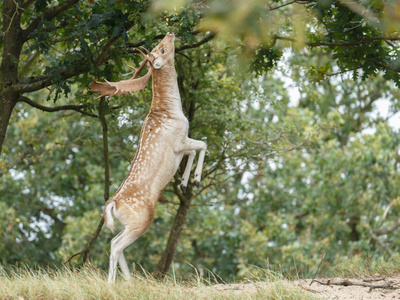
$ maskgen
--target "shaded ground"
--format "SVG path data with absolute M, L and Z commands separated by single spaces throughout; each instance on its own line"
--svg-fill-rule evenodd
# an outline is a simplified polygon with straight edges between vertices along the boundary
M 394 276 L 392 277 L 387 277 L 377 280 L 369 281 L 372 279 L 348 278 L 317 279 L 310 285 L 312 279 L 304 279 L 284 283 L 304 290 L 304 294 L 310 294 L 322 299 L 359 300 L 392 299 L 400 299 L 400 276 Z M 248 283 L 238 284 L 233 284 L 215 285 L 214 288 L 221 290 L 232 290 L 239 294 L 251 294 L 264 285 L 268 285 L 268 283 L 253 282 L 249 281 Z

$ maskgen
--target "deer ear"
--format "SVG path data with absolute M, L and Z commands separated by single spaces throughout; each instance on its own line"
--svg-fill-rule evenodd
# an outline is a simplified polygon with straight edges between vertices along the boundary
M 100 96 L 98 98 L 105 96 L 118 96 L 123 95 L 129 92 L 130 93 L 139 91 L 144 89 L 147 85 L 152 73 L 152 69 L 151 66 L 149 70 L 145 76 L 138 78 L 134 78 L 137 76 L 135 71 L 135 75 L 131 78 L 127 80 L 123 80 L 118 82 L 108 82 L 110 81 L 102 82 L 98 82 L 94 79 L 91 85 L 91 91 L 94 92 L 100 93 Z

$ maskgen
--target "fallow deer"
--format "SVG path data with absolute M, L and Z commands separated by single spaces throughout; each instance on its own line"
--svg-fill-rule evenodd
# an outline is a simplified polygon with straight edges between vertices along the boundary
M 197 166 L 195 172 L 195 186 L 199 185 L 206 148 L 206 144 L 202 141 L 195 140 L 188 137 L 189 123 L 183 113 L 174 64 L 174 43 L 175 37 L 173 33 L 168 33 L 154 49 L 146 54 L 139 50 L 144 59 L 132 78 L 115 83 L 106 81 L 102 83 L 94 81 L 92 85 L 92 91 L 100 93 L 100 96 L 117 96 L 144 89 L 152 74 L 152 90 L 153 96 L 150 111 L 143 123 L 140 135 L 139 145 L 128 175 L 114 195 L 105 204 L 103 216 L 107 227 L 115 231 L 113 215 L 118 219 L 122 226 L 122 231 L 112 239 L 108 282 L 115 283 L 117 265 L 117 261 L 125 278 L 131 278 L 128 266 L 123 253 L 124 249 L 146 232 L 153 220 L 154 211 L 157 201 L 162 198 L 161 193 L 174 176 L 184 155 L 188 155 L 188 159 L 181 183 L 182 192 L 185 192 L 188 183 L 191 167 L 196 154 L 195 150 L 200 150 Z M 148 74 L 140 78 L 136 78 L 138 74 L 145 65 L 149 68 Z

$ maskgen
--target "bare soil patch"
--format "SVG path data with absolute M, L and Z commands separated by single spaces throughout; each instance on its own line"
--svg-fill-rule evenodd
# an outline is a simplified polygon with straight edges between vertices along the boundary
M 376 280 L 372 281 L 359 278 L 340 278 L 318 279 L 310 285 L 312 279 L 298 280 L 293 282 L 293 284 L 318 295 L 322 298 L 326 299 L 357 300 L 388 299 L 400 299 L 400 276 L 395 277 L 385 277 L 381 280 Z
M 284 282 L 283 284 L 301 288 L 305 294 L 311 294 L 322 299 L 359 300 L 392 299 L 400 299 L 400 276 L 394 276 L 392 277 L 381 277 L 381 280 L 368 278 L 331 278 L 315 279 L 312 283 L 312 279 L 304 279 Z M 269 284 L 270 283 L 254 282 L 247 282 L 249 283 L 237 284 L 227 284 L 215 285 L 214 288 L 221 290 L 231 290 L 235 291 L 235 294 L 251 294 L 257 292 L 258 289 Z

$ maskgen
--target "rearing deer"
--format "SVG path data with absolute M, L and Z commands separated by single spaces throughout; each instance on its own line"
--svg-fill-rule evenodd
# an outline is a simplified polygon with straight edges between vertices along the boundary
M 130 92 L 134 92 L 144 89 L 151 75 L 153 76 L 152 83 L 153 98 L 149 114 L 144 121 L 141 131 L 139 145 L 128 175 L 117 191 L 106 203 L 104 209 L 104 217 L 106 226 L 114 231 L 114 222 L 112 214 L 118 219 L 124 229 L 112 239 L 109 272 L 108 282 L 115 283 L 117 265 L 117 261 L 125 278 L 131 278 L 128 266 L 123 253 L 124 249 L 146 232 L 153 220 L 154 211 L 157 201 L 162 198 L 161 193 L 174 176 L 184 155 L 188 155 L 188 161 L 182 178 L 181 187 L 184 193 L 188 183 L 191 167 L 196 154 L 195 150 L 200 150 L 197 166 L 195 172 L 195 185 L 199 187 L 206 148 L 206 143 L 188 137 L 189 124 L 187 119 L 183 114 L 174 63 L 174 43 L 175 37 L 173 33 L 168 33 L 163 39 L 151 52 L 146 55 L 139 50 L 144 58 L 144 60 L 131 79 L 114 83 L 110 82 L 101 83 L 94 81 L 92 85 L 92 91 L 97 92 L 104 96 L 122 95 Z M 136 78 L 138 74 L 146 64 L 149 68 L 148 74 L 140 78 Z

